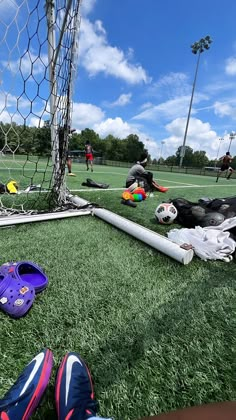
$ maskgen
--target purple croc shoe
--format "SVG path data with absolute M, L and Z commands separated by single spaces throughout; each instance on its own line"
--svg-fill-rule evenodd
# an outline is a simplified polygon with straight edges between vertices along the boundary
M 41 267 L 30 261 L 21 261 L 16 263 L 12 262 L 4 263 L 0 268 L 0 274 L 6 275 L 7 274 L 11 275 L 14 278 L 18 280 L 19 279 L 30 284 L 34 287 L 36 294 L 41 292 L 47 287 L 48 283 L 48 279 Z
M 6 275 L 0 272 L 0 309 L 7 313 L 14 318 L 19 318 L 26 314 L 31 307 L 34 301 L 35 296 L 35 292 L 34 288 L 31 284 L 21 280 L 22 279 L 17 279 L 8 274 Z

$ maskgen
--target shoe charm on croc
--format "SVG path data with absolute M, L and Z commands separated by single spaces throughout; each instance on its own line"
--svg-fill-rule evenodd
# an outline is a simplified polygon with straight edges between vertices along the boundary
M 48 279 L 44 272 L 42 268 L 36 264 L 30 261 L 22 261 L 18 262 L 10 262 L 3 264 L 0 268 L 0 274 L 9 274 L 18 279 L 31 284 L 34 288 L 36 294 L 41 292 L 47 287 L 48 283 Z
M 19 318 L 26 314 L 29 310 L 34 302 L 35 296 L 35 292 L 34 288 L 30 283 L 24 282 L 20 279 L 16 279 L 9 275 L 4 275 L 0 272 L 0 309 L 7 313 L 11 316 L 15 318 Z

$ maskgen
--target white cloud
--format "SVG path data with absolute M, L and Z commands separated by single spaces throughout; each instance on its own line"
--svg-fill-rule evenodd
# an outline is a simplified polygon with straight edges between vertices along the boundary
M 202 150 L 206 151 L 208 157 L 213 159 L 216 158 L 218 146 L 219 146 L 218 136 L 216 132 L 211 129 L 210 123 L 205 123 L 200 120 L 195 118 L 190 118 L 189 125 L 186 142 L 186 145 L 191 147 L 194 151 L 198 150 Z M 166 129 L 170 136 L 163 139 L 165 141 L 164 154 L 165 157 L 175 154 L 177 148 L 183 144 L 184 135 L 186 124 L 186 119 L 182 118 L 177 118 L 170 123 L 166 125 Z
M 20 69 L 25 78 L 33 74 L 34 76 L 34 80 L 32 76 L 28 80 L 35 83 L 35 78 L 39 76 L 39 81 L 42 81 L 43 77 L 42 75 L 44 74 L 47 67 L 48 59 L 47 54 L 41 54 L 41 56 L 35 55 L 32 51 L 28 51 L 20 60 L 12 61 L 1 61 L 1 63 L 5 69 L 5 71 L 9 71 L 15 75 L 19 75 Z
M 73 108 L 73 118 L 72 116 L 73 127 L 77 129 L 78 130 L 82 130 L 86 128 L 93 128 L 94 124 L 99 123 L 104 119 L 104 113 L 100 108 L 96 106 L 91 104 L 81 103 L 74 103 Z
M 121 79 L 131 84 L 148 83 L 150 80 L 146 72 L 141 65 L 129 62 L 130 56 L 130 49 L 127 55 L 120 49 L 109 45 L 107 39 L 106 32 L 100 20 L 93 23 L 84 18 L 81 25 L 80 46 L 80 63 L 88 72 L 91 77 L 101 73 Z
M 216 78 L 212 83 L 208 83 L 204 88 L 204 91 L 212 95 L 218 95 L 222 93 L 228 92 L 231 93 L 233 92 L 235 88 L 235 84 L 233 80 L 232 79 L 222 80 L 220 78 Z
M 235 57 L 231 57 L 226 60 L 226 62 L 225 71 L 227 75 L 231 75 L 232 76 L 236 75 L 236 59 Z
M 236 119 L 236 108 L 231 105 L 228 103 L 220 102 L 218 101 L 214 103 L 214 111 L 217 116 L 222 117 L 229 116 L 234 119 Z
M 7 95 L 2 91 L 0 89 L 0 110 L 7 110 L 7 109 L 12 111 L 15 113 L 16 108 L 17 104 L 17 97 L 9 93 L 7 93 Z M 26 106 L 26 101 L 24 101 L 22 106 Z M 28 102 L 27 103 L 28 105 Z
M 93 9 L 95 5 L 96 1 L 97 0 L 84 0 L 86 1 L 82 1 L 81 10 L 82 17 L 83 16 L 87 16 Z
M 147 102 L 143 104 L 142 104 L 140 108 L 140 109 L 144 110 L 142 109 L 146 110 L 144 109 L 149 109 L 154 106 L 152 102 Z
M 123 121 L 121 117 L 116 117 L 115 119 L 109 118 L 99 123 L 95 124 L 94 125 L 94 130 L 103 138 L 110 134 L 122 139 L 123 138 L 127 137 L 131 133 L 135 134 L 134 131 L 128 123 Z
M 17 5 L 16 1 L 12 0 L 3 0 L 1 1 L 0 2 L 0 15 L 5 17 L 6 19 L 6 13 L 9 16 L 13 14 L 18 9 L 18 5 Z
M 132 94 L 130 93 L 126 94 L 121 94 L 117 100 L 109 104 L 107 104 L 108 106 L 113 107 L 119 106 L 120 107 L 124 106 L 130 103 L 131 101 Z
M 44 127 L 45 120 L 35 117 L 32 117 L 29 122 L 29 125 L 35 127 L 39 128 L 40 126 L 40 128 Z
M 149 96 L 157 97 L 164 96 L 169 99 L 177 98 L 175 97 L 179 96 L 185 96 L 190 95 L 191 91 L 191 86 L 188 81 L 188 76 L 183 73 L 178 73 L 170 72 L 164 76 L 160 77 L 156 82 L 149 86 L 146 92 Z
M 7 109 L 5 109 L 1 111 L 0 116 L 0 121 L 4 123 L 8 123 L 11 124 L 13 122 L 19 125 L 20 125 L 24 124 L 24 120 L 22 116 L 19 114 L 14 113 L 12 116 L 11 112 L 10 114 Z
M 126 137 L 131 134 L 136 134 L 139 138 L 144 144 L 153 158 L 158 156 L 159 150 L 159 145 L 150 137 L 143 131 L 134 125 L 128 123 L 124 121 L 119 116 L 113 119 L 109 118 L 97 124 L 94 124 L 93 128 L 95 132 L 99 134 L 101 138 L 104 138 L 110 134 L 118 138 L 122 139 Z
M 133 117 L 134 120 L 138 120 L 155 121 L 164 118 L 173 119 L 179 116 L 186 116 L 188 112 L 190 101 L 190 96 L 182 96 L 180 97 L 176 97 L 175 99 L 171 99 L 167 101 L 154 106 L 151 106 L 144 111 L 137 115 Z M 196 104 L 203 100 L 207 99 L 207 96 L 202 94 L 196 94 L 193 103 Z M 192 107 L 192 115 L 197 111 Z

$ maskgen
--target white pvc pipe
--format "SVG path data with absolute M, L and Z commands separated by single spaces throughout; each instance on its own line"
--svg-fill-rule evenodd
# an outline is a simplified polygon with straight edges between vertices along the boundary
M 138 239 L 149 245 L 168 256 L 185 265 L 189 263 L 193 259 L 194 253 L 192 249 L 187 250 L 182 248 L 177 244 L 173 242 L 169 239 L 140 225 L 114 213 L 108 210 L 101 208 L 93 207 L 93 214 L 105 221 L 120 229 Z M 80 206 L 84 205 L 89 203 L 85 200 L 75 196 L 70 196 L 70 200 L 75 204 Z
M 0 217 L 0 227 L 15 225 L 26 223 L 29 223 L 43 221 L 53 220 L 66 218 L 79 216 L 91 214 L 91 210 L 67 210 L 69 211 L 50 213 L 39 214 L 33 215 L 20 215 L 6 216 Z

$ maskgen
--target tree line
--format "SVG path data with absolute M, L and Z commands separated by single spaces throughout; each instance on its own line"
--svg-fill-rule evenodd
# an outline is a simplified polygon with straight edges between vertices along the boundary
M 93 130 L 87 128 L 78 133 L 74 133 L 70 139 L 68 148 L 72 151 L 83 151 L 86 141 L 90 142 L 95 152 L 95 156 L 102 156 L 103 159 L 108 160 L 126 162 L 133 162 L 137 161 L 142 153 L 146 150 L 144 144 L 136 134 L 131 134 L 123 139 L 110 135 L 102 138 Z M 21 126 L 14 123 L 10 124 L 0 122 L 0 150 L 4 153 L 27 154 L 46 156 L 50 155 L 51 151 L 51 132 L 48 122 L 41 128 Z M 183 166 L 200 168 L 207 166 L 214 166 L 216 162 L 208 159 L 206 152 L 202 150 L 198 151 L 194 151 L 191 147 L 186 146 L 183 162 Z M 169 156 L 165 159 L 162 157 L 151 159 L 150 154 L 148 157 L 149 163 L 156 164 L 161 164 L 171 166 L 178 166 L 180 161 L 180 155 L 181 147 L 179 147 L 174 155 Z M 236 165 L 236 157 L 234 157 L 234 162 Z

